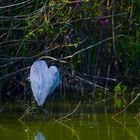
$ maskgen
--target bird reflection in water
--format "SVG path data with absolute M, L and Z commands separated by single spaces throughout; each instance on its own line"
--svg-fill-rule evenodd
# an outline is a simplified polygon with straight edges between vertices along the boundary
M 35 135 L 34 140 L 46 140 L 46 138 L 43 134 L 42 132 L 38 132 L 36 136 Z

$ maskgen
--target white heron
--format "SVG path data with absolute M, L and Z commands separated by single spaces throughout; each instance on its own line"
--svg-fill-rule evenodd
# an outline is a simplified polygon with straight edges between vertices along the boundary
M 37 60 L 39 61 L 35 61 L 32 65 L 30 71 L 30 75 L 29 79 L 31 84 L 31 88 L 36 101 L 37 101 L 38 106 L 42 106 L 44 103 L 48 95 L 52 93 L 59 84 L 60 82 L 60 77 L 58 68 L 55 66 L 50 66 L 49 69 L 45 61 L 41 60 Z

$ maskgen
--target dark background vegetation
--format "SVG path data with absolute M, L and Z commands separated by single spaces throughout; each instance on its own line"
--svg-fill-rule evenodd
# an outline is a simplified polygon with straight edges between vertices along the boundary
M 98 89 L 105 91 L 103 92 L 110 91 L 117 94 L 121 92 L 121 96 L 124 96 L 124 92 L 127 90 L 131 91 L 135 89 L 139 90 L 140 82 L 140 18 L 139 14 L 140 4 L 138 0 L 79 0 L 70 0 L 68 1 L 62 0 L 0 0 L 0 98 L 2 102 L 8 98 L 13 101 L 19 101 L 24 99 L 26 95 L 30 96 L 31 91 L 29 83 L 27 79 L 29 75 L 29 69 L 33 62 L 39 59 L 44 59 L 49 65 L 55 65 L 59 67 L 61 75 L 61 83 L 59 88 L 57 89 L 60 94 L 55 96 L 56 98 L 63 95 L 82 99 L 86 95 L 88 99 L 90 98 L 94 98 L 95 93 Z

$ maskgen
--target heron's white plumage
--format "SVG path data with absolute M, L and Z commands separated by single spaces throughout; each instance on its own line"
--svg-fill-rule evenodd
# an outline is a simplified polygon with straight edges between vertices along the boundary
M 30 77 L 29 77 L 31 84 L 31 88 L 33 92 L 33 94 L 37 103 L 39 106 L 43 105 L 45 101 L 47 96 L 53 92 L 58 85 L 59 85 L 60 81 L 59 71 L 56 66 L 51 66 L 49 69 L 46 63 L 42 60 L 37 60 L 39 61 L 34 62 L 32 66 L 31 65 L 30 73 Z

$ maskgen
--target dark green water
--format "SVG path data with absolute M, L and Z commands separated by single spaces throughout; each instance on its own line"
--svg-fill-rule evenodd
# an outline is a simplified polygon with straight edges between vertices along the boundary
M 90 111 L 84 111 L 79 108 L 76 113 L 75 113 L 70 117 L 66 120 L 58 121 L 54 120 L 57 118 L 53 117 L 48 119 L 45 119 L 45 115 L 42 114 L 44 113 L 34 113 L 33 116 L 27 116 L 26 119 L 21 120 L 23 121 L 18 121 L 19 116 L 22 116 L 17 113 L 12 112 L 10 113 L 1 113 L 0 116 L 0 140 L 95 140 L 136 140 L 140 139 L 140 123 L 133 117 L 137 114 L 135 113 L 129 113 L 129 112 L 124 115 L 120 115 L 117 119 L 118 120 L 114 120 L 110 117 L 114 114 L 109 113 L 101 112 L 94 113 Z

